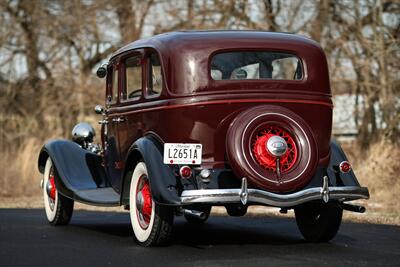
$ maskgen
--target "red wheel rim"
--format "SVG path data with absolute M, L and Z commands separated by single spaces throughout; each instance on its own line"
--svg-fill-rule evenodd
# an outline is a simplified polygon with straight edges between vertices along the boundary
M 55 182 L 55 178 L 54 171 L 51 167 L 49 176 L 45 186 L 45 189 L 47 194 L 49 206 L 51 211 L 53 211 L 56 201 L 56 196 L 57 192 Z
M 136 213 L 140 227 L 143 229 L 147 229 L 150 223 L 152 212 L 152 199 L 150 187 L 149 182 L 146 176 L 144 175 L 139 178 L 139 179 L 136 190 Z
M 54 202 L 55 200 L 56 193 L 55 178 L 53 174 L 51 176 L 50 174 L 49 181 L 50 185 L 49 196 Z
M 270 125 L 262 128 L 255 133 L 252 138 L 252 151 L 253 155 L 260 166 L 267 170 L 272 172 L 276 172 L 277 166 L 277 158 L 269 153 L 265 145 L 272 136 L 280 136 L 286 141 L 287 145 L 287 152 L 279 158 L 280 164 L 280 172 L 284 173 L 292 169 L 296 162 L 298 155 L 296 144 L 293 137 L 289 132 L 282 128 L 274 125 Z

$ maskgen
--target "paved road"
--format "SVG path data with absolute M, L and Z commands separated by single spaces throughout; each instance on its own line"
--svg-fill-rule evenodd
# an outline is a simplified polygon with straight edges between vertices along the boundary
M 0 209 L 0 266 L 131 266 L 289 266 L 400 266 L 400 227 L 381 225 L 345 223 L 336 238 L 329 244 L 311 244 L 303 242 L 293 219 L 267 217 L 263 218 L 244 217 L 240 218 L 226 217 L 212 217 L 205 226 L 193 226 L 186 223 L 181 217 L 175 221 L 174 237 L 170 246 L 158 248 L 144 248 L 137 246 L 134 242 L 128 214 L 123 213 L 76 211 L 69 226 L 63 227 L 48 226 L 43 210 Z

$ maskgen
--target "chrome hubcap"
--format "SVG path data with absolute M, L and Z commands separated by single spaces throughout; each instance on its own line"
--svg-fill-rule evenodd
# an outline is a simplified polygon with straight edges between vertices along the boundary
M 286 153 L 288 146 L 284 138 L 281 137 L 277 135 L 276 135 L 269 138 L 266 144 L 267 151 L 272 155 L 276 157 L 280 157 L 284 155 Z
M 137 194 L 136 199 L 136 207 L 141 214 L 143 210 L 144 201 L 143 196 L 143 195 L 141 191 L 140 190 Z
M 150 223 L 152 212 L 152 199 L 151 195 L 149 182 L 146 176 L 143 176 L 139 178 L 139 180 L 137 186 L 135 200 L 136 198 L 136 211 L 137 217 L 139 224 L 142 229 L 147 229 Z
M 54 179 L 55 179 L 53 174 L 50 174 L 48 179 L 46 183 L 46 188 L 45 188 L 48 198 L 49 205 L 51 210 L 53 211 L 54 209 L 56 197 L 56 190 L 55 183 Z

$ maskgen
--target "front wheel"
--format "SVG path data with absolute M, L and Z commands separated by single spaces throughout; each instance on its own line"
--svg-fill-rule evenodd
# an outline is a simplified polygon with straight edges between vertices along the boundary
M 49 157 L 46 162 L 44 174 L 43 179 L 43 194 L 46 216 L 48 220 L 51 225 L 67 225 L 71 218 L 73 211 L 74 201 L 62 195 L 57 191 L 55 183 L 55 177 L 57 174 L 51 158 Z
M 162 245 L 168 242 L 171 236 L 173 221 L 173 210 L 169 207 L 160 205 L 153 201 L 146 165 L 144 162 L 139 162 L 134 169 L 131 180 L 129 200 L 130 208 L 130 214 L 131 222 L 135 237 L 138 243 L 143 246 L 151 246 Z
M 307 241 L 314 242 L 327 242 L 334 238 L 337 233 L 339 229 L 341 224 L 343 211 L 341 207 L 337 205 L 328 204 L 320 203 L 307 203 L 299 206 L 294 209 L 295 213 L 296 221 L 299 229 L 303 236 Z

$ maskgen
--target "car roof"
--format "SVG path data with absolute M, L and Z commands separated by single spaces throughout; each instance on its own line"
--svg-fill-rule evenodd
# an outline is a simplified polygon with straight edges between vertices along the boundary
M 203 49 L 205 44 L 210 49 L 214 48 L 219 49 L 226 46 L 230 48 L 241 47 L 246 47 L 247 44 L 253 42 L 267 42 L 271 44 L 275 43 L 281 47 L 287 45 L 295 45 L 299 49 L 312 46 L 318 49 L 321 49 L 318 43 L 304 36 L 289 33 L 279 32 L 255 31 L 245 30 L 216 30 L 208 31 L 184 31 L 170 32 L 156 35 L 148 38 L 137 40 L 122 47 L 112 55 L 115 56 L 129 50 L 145 47 L 151 47 L 161 52 L 169 52 L 182 51 L 182 49 Z
M 304 36 L 288 33 L 257 31 L 240 31 L 222 30 L 220 31 L 185 31 L 165 33 L 133 42 L 121 48 L 114 53 L 112 60 L 134 49 L 151 48 L 157 51 L 164 71 L 167 90 L 173 94 L 189 94 L 206 90 L 222 90 L 224 83 L 229 83 L 235 81 L 217 82 L 212 81 L 209 72 L 210 60 L 214 54 L 228 51 L 249 50 L 260 50 L 289 53 L 295 55 L 301 59 L 305 72 L 302 82 L 297 82 L 277 80 L 262 80 L 263 88 L 276 88 L 284 86 L 288 90 L 293 90 L 307 92 L 313 91 L 325 94 L 330 94 L 329 76 L 326 56 L 318 43 Z M 255 86 L 254 81 L 248 81 L 240 80 L 241 88 L 250 88 Z

